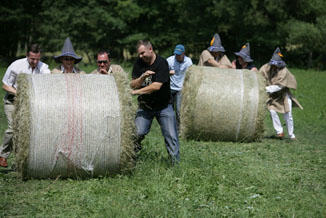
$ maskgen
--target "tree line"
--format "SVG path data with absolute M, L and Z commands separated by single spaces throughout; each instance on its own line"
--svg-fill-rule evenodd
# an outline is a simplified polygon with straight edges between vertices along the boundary
M 44 0 L 2 0 L 0 7 L 0 59 L 7 61 L 14 59 L 18 51 L 24 51 L 28 43 L 35 42 L 40 43 L 44 51 L 55 52 L 60 50 L 66 37 L 70 36 L 75 49 L 79 50 L 90 56 L 100 48 L 108 48 L 116 59 L 122 58 L 125 52 L 134 53 L 136 42 L 140 39 L 149 39 L 161 56 L 167 56 L 172 54 L 174 46 L 180 43 L 186 45 L 186 53 L 192 55 L 195 64 L 202 49 L 207 48 L 214 33 L 219 33 L 227 55 L 233 59 L 232 53 L 239 50 L 243 44 L 250 41 L 251 49 L 251 55 L 258 65 L 263 64 L 269 60 L 276 47 L 280 47 L 289 66 L 294 67 L 312 67 L 320 69 L 326 69 L 326 1 L 322 0 L 184 0 L 168 0 L 162 1 L 148 0 Z

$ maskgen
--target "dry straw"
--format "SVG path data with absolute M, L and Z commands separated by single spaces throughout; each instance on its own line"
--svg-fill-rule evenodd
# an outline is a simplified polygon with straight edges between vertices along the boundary
M 14 145 L 16 153 L 16 159 L 18 170 L 25 179 L 30 177 L 37 178 L 76 177 L 80 178 L 104 176 L 118 172 L 131 170 L 134 166 L 133 156 L 134 120 L 134 106 L 132 102 L 126 73 L 122 71 L 112 75 L 80 75 L 70 74 L 48 75 L 31 75 L 21 74 L 18 78 L 18 88 L 14 126 Z
M 181 110 L 181 137 L 199 140 L 226 141 L 251 141 L 260 140 L 264 131 L 263 126 L 263 122 L 265 115 L 265 103 L 266 97 L 263 77 L 258 73 L 247 70 L 222 69 L 211 67 L 207 67 L 191 66 L 187 72 L 182 93 L 183 96 Z

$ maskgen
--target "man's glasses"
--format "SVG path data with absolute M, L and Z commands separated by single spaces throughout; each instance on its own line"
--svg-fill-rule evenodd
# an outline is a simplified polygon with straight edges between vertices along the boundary
M 75 59 L 71 57 L 63 57 L 63 60 L 68 61 L 73 61 Z
M 105 64 L 109 62 L 107 60 L 103 60 L 101 61 L 97 61 L 98 64 L 100 64 L 104 63 Z

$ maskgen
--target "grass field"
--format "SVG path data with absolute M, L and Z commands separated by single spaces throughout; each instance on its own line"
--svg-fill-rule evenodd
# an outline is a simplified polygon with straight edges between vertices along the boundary
M 270 118 L 266 113 L 265 126 L 265 137 L 261 142 L 251 143 L 212 142 L 191 141 L 181 140 L 180 144 L 181 156 L 181 163 L 174 167 L 169 166 L 163 138 L 155 121 L 150 133 L 143 142 L 143 149 L 139 154 L 136 167 L 131 175 L 118 175 L 108 178 L 100 178 L 85 180 L 35 180 L 21 181 L 14 171 L 0 169 L 0 217 L 7 217 L 191 217 L 326 217 L 326 72 L 307 70 L 291 69 L 298 82 L 298 89 L 295 94 L 305 110 L 294 109 L 293 112 L 297 141 L 293 142 L 287 139 L 283 140 L 277 140 L 269 137 L 274 134 Z M 1 135 L 6 128 L 6 122 L 2 103 L 0 109 L 0 129 Z M 13 154 L 10 159 L 10 164 L 13 164 Z M 1 68 L 1 79 L 5 68 Z M 90 66 L 86 71 L 92 71 Z

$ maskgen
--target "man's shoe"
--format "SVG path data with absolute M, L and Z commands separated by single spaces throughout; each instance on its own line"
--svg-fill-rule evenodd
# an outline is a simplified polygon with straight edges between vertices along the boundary
M 284 137 L 284 133 L 279 133 L 281 134 L 277 134 L 276 137 L 276 138 L 280 139 L 283 139 Z
M 0 166 L 2 167 L 6 167 L 4 168 L 8 167 L 8 165 L 6 159 L 2 157 L 0 157 Z

